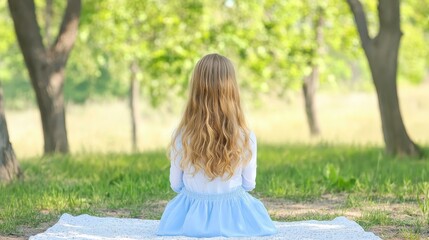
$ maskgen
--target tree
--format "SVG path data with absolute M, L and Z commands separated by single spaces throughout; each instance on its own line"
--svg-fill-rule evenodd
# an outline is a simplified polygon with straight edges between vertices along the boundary
M 319 82 L 320 74 L 320 68 L 319 64 L 320 60 L 323 50 L 324 41 L 323 28 L 325 19 L 324 13 L 325 11 L 323 6 L 316 4 L 316 9 L 312 10 L 313 14 L 311 23 L 312 29 L 314 32 L 314 41 L 313 48 L 311 51 L 311 67 L 312 69 L 309 75 L 305 76 L 303 80 L 302 87 L 305 105 L 305 110 L 308 124 L 310 131 L 311 136 L 316 136 L 320 134 L 320 129 L 317 116 L 315 96 Z
M 131 116 L 131 126 L 132 146 L 132 150 L 135 152 L 139 151 L 138 150 L 138 142 L 139 118 L 139 108 L 140 110 L 139 103 L 140 99 L 139 97 L 140 89 L 140 85 L 138 80 L 137 77 L 139 69 L 138 70 L 138 65 L 135 61 L 130 64 L 130 70 L 131 74 L 130 78 L 129 99 L 129 104 Z
M 4 182 L 8 182 L 22 175 L 20 168 L 15 155 L 14 151 L 10 142 L 8 130 L 5 116 L 4 111 L 3 96 L 3 92 L 0 84 L 0 183 Z
M 354 18 L 361 41 L 361 45 L 367 58 L 374 84 L 376 89 L 379 105 L 384 139 L 386 146 L 386 150 L 389 154 L 403 156 L 420 156 L 421 152 L 417 145 L 410 138 L 405 128 L 400 111 L 399 102 L 397 91 L 397 77 L 398 57 L 400 41 L 402 34 L 400 26 L 400 0 L 378 0 L 378 11 L 379 29 L 376 37 L 370 37 L 365 12 L 361 3 L 359 0 L 346 0 L 354 16 Z
M 65 73 L 65 68 L 70 52 L 72 49 L 77 35 L 81 4 L 81 0 L 68 0 L 59 31 L 55 41 L 47 49 L 44 45 L 36 17 L 34 1 L 26 0 L 9 0 L 8 2 L 13 21 L 16 34 L 30 77 L 40 111 L 42 121 L 44 140 L 44 153 L 51 153 L 56 152 L 67 153 L 69 149 L 66 127 L 63 89 Z

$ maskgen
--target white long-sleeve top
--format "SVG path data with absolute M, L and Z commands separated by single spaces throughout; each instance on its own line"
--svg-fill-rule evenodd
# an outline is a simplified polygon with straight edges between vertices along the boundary
M 180 192 L 184 187 L 189 191 L 198 193 L 213 194 L 217 194 L 230 192 L 234 189 L 241 186 L 247 191 L 250 191 L 254 189 L 256 184 L 257 152 L 257 143 L 255 134 L 250 131 L 250 143 L 252 155 L 250 162 L 245 165 L 246 166 L 239 165 L 230 179 L 226 180 L 219 177 L 212 180 L 209 179 L 202 170 L 193 175 L 193 168 L 183 171 L 180 167 L 180 162 L 182 158 L 179 154 L 175 154 L 175 149 L 180 150 L 182 148 L 182 144 L 180 140 L 176 140 L 176 146 L 172 150 L 171 154 L 170 179 L 171 188 L 176 192 Z

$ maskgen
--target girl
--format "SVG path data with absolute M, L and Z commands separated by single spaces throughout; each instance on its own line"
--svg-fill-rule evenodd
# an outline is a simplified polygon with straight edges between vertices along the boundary
M 236 81 L 234 68 L 229 59 L 217 54 L 209 54 L 204 57 L 196 64 L 190 84 L 190 96 L 182 119 L 172 139 L 170 146 L 170 178 L 171 188 L 179 194 L 169 202 L 162 216 L 157 235 L 183 235 L 193 237 L 208 237 L 223 236 L 227 237 L 272 235 L 277 232 L 275 227 L 262 203 L 246 192 L 255 188 L 257 154 L 256 149 L 256 136 L 247 128 L 241 107 L 238 86 Z

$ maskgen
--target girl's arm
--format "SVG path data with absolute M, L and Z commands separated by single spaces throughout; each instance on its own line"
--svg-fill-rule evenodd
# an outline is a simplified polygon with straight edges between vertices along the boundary
M 256 185 L 256 178 L 257 158 L 257 144 L 256 137 L 253 132 L 250 132 L 250 143 L 252 156 L 250 162 L 245 166 L 244 167 L 242 173 L 242 186 L 246 191 L 250 191 L 254 189 Z
M 180 166 L 181 155 L 180 154 L 176 154 L 176 150 L 178 150 L 182 147 L 178 140 L 176 140 L 176 144 L 175 148 L 172 148 L 170 155 L 171 164 L 170 169 L 170 178 L 169 176 L 170 184 L 172 190 L 178 193 L 181 191 L 184 186 L 183 179 L 183 172 Z

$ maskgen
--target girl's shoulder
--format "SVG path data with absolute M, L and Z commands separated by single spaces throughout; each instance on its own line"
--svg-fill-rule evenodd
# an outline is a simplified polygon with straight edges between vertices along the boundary
M 257 142 L 255 133 L 250 129 L 247 129 L 248 133 L 249 140 L 252 145 L 255 145 L 256 143 Z M 243 138 L 245 134 L 243 130 Z
M 251 130 L 249 128 L 249 137 L 252 139 L 256 139 L 256 137 L 255 133 Z
M 255 133 L 251 130 L 249 130 L 249 137 L 252 144 L 256 145 L 257 142 Z
M 172 134 L 171 145 L 175 147 L 176 149 L 180 149 L 182 146 L 182 130 L 180 129 L 174 129 L 173 133 Z

